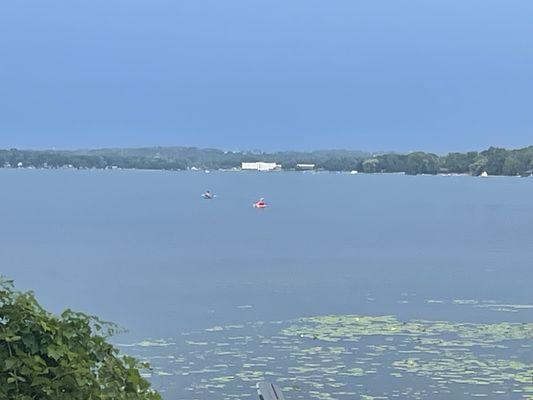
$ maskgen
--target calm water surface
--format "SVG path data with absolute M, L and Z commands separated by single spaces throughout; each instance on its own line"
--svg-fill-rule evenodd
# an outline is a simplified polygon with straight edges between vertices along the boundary
M 475 323 L 533 322 L 531 308 L 515 308 L 506 313 L 480 304 L 532 305 L 533 297 L 533 178 L 488 178 L 427 176 L 279 173 L 104 171 L 0 170 L 2 193 L 0 200 L 0 273 L 14 279 L 19 289 L 33 289 L 41 302 L 56 312 L 69 307 L 98 315 L 128 328 L 129 332 L 115 339 L 119 343 L 133 343 L 150 338 L 176 338 L 217 325 L 256 323 L 260 321 L 286 321 L 301 317 L 332 314 L 392 315 L 401 320 L 425 319 Z M 170 371 L 169 377 L 155 381 L 169 398 L 186 398 L 195 381 Z M 264 210 L 252 209 L 251 203 L 262 196 L 272 205 Z M 213 201 L 202 200 L 200 194 L 208 188 L 219 196 Z M 202 398 L 219 398 L 221 388 L 203 391 Z M 234 386 L 233 395 L 251 392 L 247 383 Z M 525 349 L 520 357 L 532 357 L 531 349 Z M 511 398 L 521 398 L 522 394 L 507 394 Z

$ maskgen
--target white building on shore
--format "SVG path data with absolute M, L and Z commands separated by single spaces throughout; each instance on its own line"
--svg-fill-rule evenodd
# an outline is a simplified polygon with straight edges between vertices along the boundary
M 280 164 L 263 162 L 242 162 L 241 166 L 242 170 L 247 170 L 266 171 L 270 171 L 282 169 Z
M 314 170 L 315 168 L 315 164 L 301 163 L 300 163 L 296 165 L 296 169 L 301 170 Z

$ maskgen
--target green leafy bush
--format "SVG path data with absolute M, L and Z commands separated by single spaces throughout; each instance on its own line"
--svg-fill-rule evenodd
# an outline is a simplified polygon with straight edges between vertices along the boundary
M 59 316 L 52 315 L 40 306 L 31 292 L 20 293 L 14 290 L 13 282 L 0 279 L 0 399 L 27 400 L 122 400 L 160 400 L 160 396 L 150 388 L 150 384 L 141 376 L 139 370 L 148 367 L 131 357 L 120 355 L 117 349 L 106 340 L 116 331 L 116 326 L 102 321 L 95 317 L 67 310 Z

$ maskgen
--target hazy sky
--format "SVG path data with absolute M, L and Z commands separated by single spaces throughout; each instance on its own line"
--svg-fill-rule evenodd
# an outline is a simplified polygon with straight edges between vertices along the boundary
M 533 0 L 91 0 L 22 0 L 0 2 L 0 147 L 45 148 L 163 145 L 188 145 L 218 147 L 226 149 L 297 149 L 340 148 L 404 151 L 418 149 L 440 152 L 482 148 L 492 145 L 515 147 L 533 144 Z

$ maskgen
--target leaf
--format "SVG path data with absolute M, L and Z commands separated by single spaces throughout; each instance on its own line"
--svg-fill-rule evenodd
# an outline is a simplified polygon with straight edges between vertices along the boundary
M 10 358 L 5 360 L 5 369 L 8 370 L 12 369 L 17 363 L 17 360 L 13 358 Z

